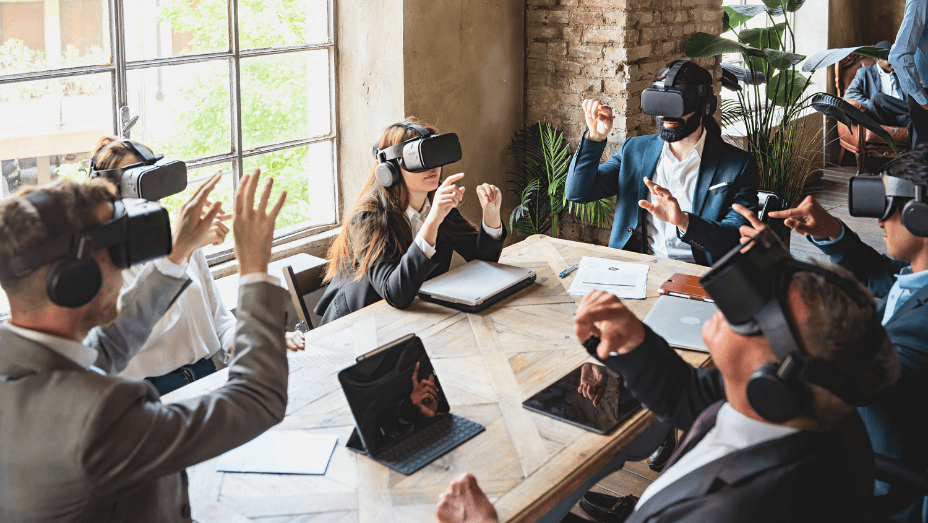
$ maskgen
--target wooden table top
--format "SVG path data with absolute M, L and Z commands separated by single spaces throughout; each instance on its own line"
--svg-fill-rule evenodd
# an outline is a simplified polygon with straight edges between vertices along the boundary
M 649 265 L 647 300 L 626 300 L 626 304 L 641 318 L 655 303 L 659 285 L 676 272 L 699 275 L 708 268 L 614 249 L 536 235 L 506 248 L 500 262 L 536 270 L 538 283 L 479 314 L 468 314 L 418 300 L 408 310 L 397 310 L 382 301 L 308 333 L 306 351 L 290 354 L 289 401 L 285 421 L 270 430 L 304 430 L 311 434 L 337 434 L 339 441 L 325 476 L 226 473 L 216 472 L 216 458 L 188 469 L 194 520 L 201 521 L 243 521 L 253 518 L 274 522 L 305 521 L 310 517 L 325 515 L 325 522 L 433 521 L 438 495 L 462 472 L 473 472 L 504 522 L 529 522 L 539 518 L 590 477 L 652 423 L 654 415 L 642 410 L 609 435 L 601 435 L 525 410 L 520 403 L 590 358 L 573 336 L 573 317 L 580 299 L 566 292 L 576 272 L 561 280 L 557 274 L 589 255 Z M 355 423 L 335 375 L 355 357 L 411 332 L 422 338 L 454 412 L 486 426 L 485 431 L 411 476 L 405 476 L 344 447 Z M 228 371 L 220 371 L 164 397 L 165 403 L 193 397 L 224 385 Z M 703 365 L 709 357 L 701 352 L 679 351 L 693 365 Z

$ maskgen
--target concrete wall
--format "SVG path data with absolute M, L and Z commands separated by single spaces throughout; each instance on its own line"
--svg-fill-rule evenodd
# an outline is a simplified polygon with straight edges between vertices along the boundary
M 444 167 L 444 175 L 465 172 L 463 183 L 467 188 L 461 210 L 464 215 L 476 223 L 481 220 L 481 209 L 474 190 L 480 183 L 492 183 L 504 191 L 503 221 L 508 223 L 508 216 L 515 202 L 514 195 L 506 194 L 508 171 L 512 162 L 506 151 L 515 132 L 521 127 L 523 118 L 524 18 L 524 2 L 516 0 L 405 0 L 403 16 L 405 90 L 404 95 L 405 113 L 437 126 L 443 132 L 456 132 L 460 138 L 463 156 L 461 162 Z

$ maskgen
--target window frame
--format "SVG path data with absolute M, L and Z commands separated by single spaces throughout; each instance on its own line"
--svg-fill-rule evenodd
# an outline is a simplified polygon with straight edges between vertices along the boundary
M 129 96 L 128 71 L 220 60 L 226 60 L 229 68 L 231 133 L 230 152 L 200 158 L 190 161 L 184 160 L 189 170 L 225 163 L 231 163 L 233 191 L 237 190 L 242 176 L 244 159 L 282 150 L 305 146 L 326 141 L 331 141 L 332 158 L 334 223 L 279 229 L 275 233 L 273 245 L 278 245 L 310 236 L 340 226 L 340 201 L 338 177 L 338 142 L 336 108 L 337 60 L 335 10 L 335 0 L 327 0 L 328 41 L 321 43 L 261 48 L 241 50 L 239 40 L 239 0 L 228 0 L 229 47 L 227 51 L 172 57 L 143 59 L 130 62 L 126 59 L 126 37 L 124 2 L 133 0 L 107 0 L 110 37 L 111 63 L 4 75 L 0 75 L 0 85 L 29 81 L 54 79 L 104 73 L 109 73 L 111 78 L 113 135 L 125 138 L 124 125 L 131 117 L 128 101 Z M 330 130 L 327 135 L 279 142 L 247 149 L 243 149 L 241 83 L 241 59 L 284 54 L 327 49 L 329 58 L 329 108 Z M 235 258 L 232 246 L 207 255 L 211 266 Z M 201 179 L 188 179 L 188 184 L 198 183 Z

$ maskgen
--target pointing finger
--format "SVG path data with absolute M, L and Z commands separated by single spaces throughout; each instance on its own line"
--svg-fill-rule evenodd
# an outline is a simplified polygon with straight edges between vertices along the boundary
M 464 176 L 464 175 L 463 171 L 462 173 L 458 173 L 450 176 L 444 180 L 444 182 L 440 185 L 444 186 L 448 186 L 453 184 Z
M 739 204 L 733 204 L 732 208 L 742 216 L 747 219 L 751 226 L 757 229 L 767 227 L 764 223 L 759 220 L 755 213 L 751 210 L 746 208 Z

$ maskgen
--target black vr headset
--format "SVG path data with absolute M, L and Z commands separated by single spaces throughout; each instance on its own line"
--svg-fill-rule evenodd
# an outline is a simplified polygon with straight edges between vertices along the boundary
M 459 161 L 462 156 L 460 145 L 457 135 L 453 133 L 443 134 L 434 134 L 423 126 L 407 122 L 402 122 L 397 124 L 417 132 L 420 136 L 384 149 L 374 148 L 374 157 L 379 162 L 375 170 L 375 176 L 380 184 L 385 187 L 390 187 L 398 183 L 402 179 L 401 168 L 410 172 L 422 172 L 438 167 Z
M 870 217 L 885 220 L 894 214 L 897 209 L 901 210 L 901 223 L 915 236 L 928 237 L 928 204 L 925 185 L 917 184 L 909 180 L 885 174 L 881 175 L 861 175 L 849 179 L 848 193 L 849 213 L 856 217 Z
M 90 178 L 101 177 L 110 180 L 117 188 L 121 198 L 140 198 L 153 201 L 181 192 L 187 187 L 187 171 L 185 163 L 179 160 L 165 159 L 162 154 L 154 155 L 150 149 L 139 143 L 131 140 L 121 140 L 124 145 L 143 161 L 120 168 L 98 171 L 96 164 L 97 157 L 109 146 L 104 146 L 94 156 L 91 161 Z
M 886 340 L 873 299 L 861 291 L 854 283 L 824 268 L 798 261 L 791 256 L 777 236 L 766 228 L 744 245 L 736 247 L 722 258 L 699 282 L 724 315 L 733 332 L 745 336 L 764 335 L 781 363 L 770 363 L 755 370 L 750 377 L 747 387 L 747 397 L 753 409 L 762 417 L 772 422 L 781 423 L 799 415 L 809 400 L 809 389 L 800 382 L 810 383 L 823 387 L 851 405 L 864 405 L 870 400 L 863 396 L 835 363 L 816 359 L 803 350 L 798 333 L 787 312 L 788 306 L 787 292 L 793 275 L 798 272 L 810 272 L 820 275 L 861 306 L 872 310 L 862 345 L 864 353 L 859 355 L 861 363 L 871 360 Z
M 65 215 L 57 208 L 46 191 L 37 191 L 24 196 L 38 211 L 50 234 L 51 239 L 27 252 L 13 258 L 7 267 L 0 267 L 0 277 L 7 280 L 22 278 L 51 263 L 46 279 L 46 290 L 52 302 L 63 307 L 76 308 L 89 303 L 101 289 L 102 277 L 100 269 L 92 255 L 97 249 L 108 249 L 113 262 L 116 266 L 124 268 L 170 254 L 172 242 L 168 213 L 160 204 L 140 199 L 114 200 L 114 217 L 103 224 L 72 233 Z
M 671 66 L 664 80 L 655 81 L 650 88 L 644 90 L 641 97 L 641 107 L 643 112 L 650 115 L 666 117 L 680 118 L 688 114 L 696 112 L 696 116 L 711 115 L 715 113 L 718 105 L 718 101 L 711 84 L 694 85 L 686 84 L 674 84 L 675 77 L 684 64 L 691 63 L 687 60 L 677 60 Z

